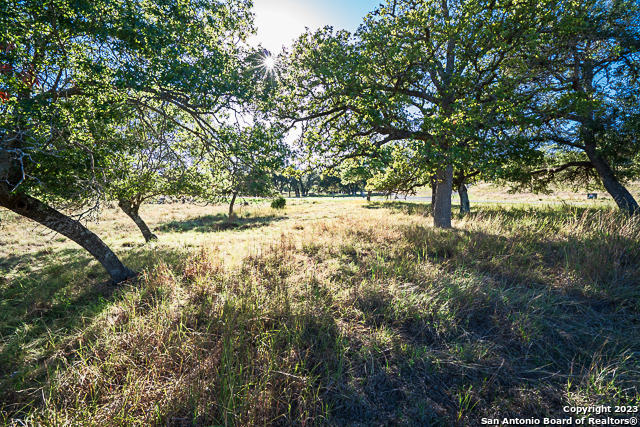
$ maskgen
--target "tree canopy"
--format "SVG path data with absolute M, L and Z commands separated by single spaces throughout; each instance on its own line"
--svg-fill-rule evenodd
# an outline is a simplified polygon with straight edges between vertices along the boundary
M 53 208 L 70 199 L 83 206 L 99 197 L 96 160 L 121 151 L 119 144 L 126 140 L 104 140 L 100 131 L 111 121 L 120 120 L 131 106 L 142 106 L 174 120 L 176 125 L 220 150 L 225 149 L 216 138 L 216 128 L 236 107 L 248 90 L 241 66 L 242 49 L 240 43 L 253 31 L 249 0 L 234 0 L 211 2 L 198 0 L 158 2 L 78 2 L 56 0 L 45 3 L 33 1 L 8 1 L 2 3 L 0 17 L 0 90 L 2 94 L 0 133 L 0 205 L 69 237 L 86 249 L 104 265 L 114 281 L 118 282 L 133 275 L 102 241 L 79 222 Z M 189 124 L 182 123 L 168 112 L 176 108 L 189 117 Z
M 597 183 L 608 191 L 621 209 L 630 213 L 638 212 L 638 204 L 622 183 L 638 176 L 638 153 L 640 149 L 638 137 L 638 70 L 640 55 L 639 7 L 637 2 L 627 1 L 604 2 L 585 1 L 574 8 L 565 8 L 557 18 L 553 27 L 534 45 L 528 46 L 527 61 L 530 72 L 525 81 L 534 88 L 535 96 L 527 108 L 538 118 L 540 125 L 526 133 L 533 148 L 545 154 L 533 159 L 518 160 L 517 166 L 504 171 L 504 175 L 515 182 L 543 192 L 549 183 L 560 180 L 580 184 Z
M 505 153 L 510 151 L 489 145 L 503 140 L 496 138 L 482 138 L 481 132 L 496 125 L 522 118 L 518 100 L 527 96 L 519 87 L 522 58 L 518 55 L 524 45 L 535 43 L 552 14 L 551 4 L 542 5 L 538 2 L 486 1 L 461 2 L 443 1 L 394 1 L 386 4 L 367 16 L 355 35 L 342 31 L 335 33 L 329 28 L 306 34 L 296 44 L 290 58 L 287 82 L 290 92 L 286 93 L 282 116 L 307 125 L 303 140 L 308 147 L 325 155 L 343 157 L 368 155 L 371 150 L 393 141 L 402 141 L 404 146 L 418 154 L 420 168 L 436 176 L 437 191 L 441 193 L 434 208 L 436 226 L 447 228 L 451 226 L 451 198 L 454 164 L 467 165 L 471 159 L 478 159 L 477 151 Z

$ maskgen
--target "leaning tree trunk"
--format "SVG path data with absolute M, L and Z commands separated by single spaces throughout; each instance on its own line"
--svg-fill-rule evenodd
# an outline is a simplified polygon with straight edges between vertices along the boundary
M 233 192 L 232 194 L 232 198 L 229 206 L 229 210 L 228 217 L 231 218 L 233 214 L 233 209 L 236 198 L 238 193 L 237 192 Z
M 150 242 L 152 240 L 156 240 L 159 238 L 154 234 L 153 234 L 147 225 L 139 215 L 139 211 L 140 203 L 138 202 L 133 202 L 133 204 L 130 200 L 124 199 L 118 199 L 118 204 L 122 211 L 126 213 L 134 222 L 140 230 L 146 242 Z
M 586 153 L 601 179 L 604 187 L 612 197 L 620 209 L 630 214 L 640 214 L 640 209 L 638 203 L 625 187 L 618 181 L 613 171 L 608 164 L 607 161 L 596 153 L 596 147 L 592 145 L 586 147 Z
M 436 186 L 435 203 L 433 203 L 433 209 L 434 223 L 435 227 L 446 229 L 451 228 L 451 196 L 453 188 L 453 169 L 452 165 L 447 165 L 438 169 L 436 175 Z
M 9 193 L 4 189 L 0 188 L 0 205 L 20 215 L 30 219 L 70 239 L 85 249 L 106 269 L 114 283 L 119 283 L 137 275 L 127 268 L 101 239 L 78 221 L 73 219 L 50 207 L 41 201 L 23 193 Z
M 460 216 L 464 216 L 470 213 L 470 205 L 467 188 L 463 181 L 459 185 L 457 190 L 460 198 Z

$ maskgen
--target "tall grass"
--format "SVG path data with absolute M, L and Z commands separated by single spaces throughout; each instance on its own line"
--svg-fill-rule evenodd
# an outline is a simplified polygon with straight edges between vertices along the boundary
M 270 425 L 480 425 L 480 418 L 566 416 L 563 405 L 638 404 L 640 380 L 640 306 L 640 220 L 608 211 L 570 207 L 485 209 L 454 222 L 454 231 L 434 230 L 424 205 L 395 203 L 358 208 L 349 214 L 301 223 L 246 253 L 240 263 L 227 263 L 216 247 L 204 247 L 178 262 L 159 262 L 138 281 L 116 290 L 103 307 L 61 340 L 51 339 L 56 352 L 13 377 L 6 374 L 15 367 L 3 365 L 1 410 L 5 423 L 41 425 L 249 426 Z

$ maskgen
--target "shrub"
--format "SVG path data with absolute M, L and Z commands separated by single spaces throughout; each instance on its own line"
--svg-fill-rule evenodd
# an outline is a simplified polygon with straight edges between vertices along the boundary
M 276 209 L 284 209 L 286 204 L 286 200 L 284 197 L 280 196 L 272 201 L 271 204 L 271 208 Z

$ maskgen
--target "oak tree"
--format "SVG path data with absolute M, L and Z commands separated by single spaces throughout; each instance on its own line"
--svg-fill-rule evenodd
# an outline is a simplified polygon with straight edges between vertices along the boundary
M 638 177 L 638 153 L 640 149 L 638 126 L 639 103 L 638 90 L 638 71 L 640 64 L 640 31 L 637 24 L 640 17 L 640 8 L 637 2 L 624 0 L 609 2 L 586 0 L 562 10 L 548 32 L 527 52 L 529 73 L 526 83 L 536 88 L 537 94 L 530 108 L 531 114 L 536 115 L 541 123 L 541 127 L 524 135 L 530 138 L 530 144 L 540 152 L 537 162 L 515 162 L 512 168 L 505 173 L 510 179 L 538 191 L 544 191 L 549 183 L 560 181 L 582 184 L 597 182 L 608 191 L 621 210 L 630 213 L 639 212 L 638 203 L 624 185 L 625 181 Z
M 169 106 L 180 109 L 190 116 L 196 125 L 185 129 L 216 144 L 214 124 L 243 92 L 242 79 L 238 77 L 238 46 L 253 29 L 249 0 L 230 0 L 215 2 L 197 0 L 177 1 L 122 2 L 53 0 L 45 2 L 8 0 L 0 4 L 0 161 L 0 206 L 62 234 L 82 246 L 105 267 L 115 283 L 133 276 L 101 239 L 75 218 L 61 212 L 60 207 L 72 208 L 76 213 L 96 204 L 101 197 L 96 160 L 122 148 L 115 145 L 104 144 L 99 131 L 105 121 L 120 120 L 125 105 L 144 105 L 165 115 Z
M 420 1 L 398 0 L 388 2 L 365 18 L 364 22 L 353 36 L 345 31 L 334 32 L 329 28 L 306 34 L 297 42 L 289 59 L 281 116 L 305 124 L 303 140 L 310 149 L 331 157 L 355 156 L 394 141 L 401 141 L 419 156 L 434 173 L 436 193 L 434 209 L 434 225 L 443 228 L 451 228 L 451 198 L 455 166 L 473 160 L 476 151 L 486 149 L 479 145 L 478 130 L 519 114 L 514 92 L 520 77 L 515 73 L 522 45 L 534 42 L 545 26 L 549 5 L 534 1 L 491 0 L 466 2 L 425 0 Z

